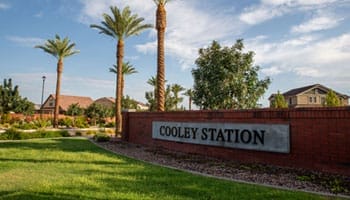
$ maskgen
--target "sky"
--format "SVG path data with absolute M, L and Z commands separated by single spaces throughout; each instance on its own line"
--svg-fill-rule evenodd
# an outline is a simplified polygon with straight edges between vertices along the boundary
M 259 78 L 271 77 L 272 82 L 265 94 L 259 101 L 264 107 L 269 106 L 268 97 L 278 91 L 285 92 L 291 89 L 318 83 L 350 96 L 350 0 L 246 0 L 242 1 L 228 0 L 173 0 L 166 5 L 167 15 L 167 26 L 165 38 L 166 70 L 166 79 L 168 84 L 179 84 L 186 88 L 192 88 L 194 82 L 191 70 L 196 68 L 195 61 L 198 56 L 198 49 L 208 47 L 214 39 L 224 46 L 231 46 L 239 39 L 243 39 L 246 51 L 255 51 L 254 64 L 260 66 Z M 154 24 L 156 7 L 152 0 L 0 0 L 0 80 L 12 78 L 14 84 L 19 86 L 20 94 L 37 104 L 41 104 L 42 84 L 42 76 L 46 76 L 44 94 L 44 100 L 51 94 L 55 94 L 57 59 L 33 46 L 45 44 L 46 39 L 53 39 L 56 34 L 69 38 L 81 52 L 64 60 L 64 69 L 62 77 L 61 94 L 81 96 L 88 96 L 94 99 L 105 97 L 115 97 L 115 75 L 107 70 L 116 63 L 116 40 L 105 35 L 99 34 L 98 30 L 90 28 L 90 24 L 100 24 L 103 13 L 110 14 L 109 6 L 125 7 L 129 5 L 132 12 L 145 19 L 145 23 Z M 145 92 L 154 90 L 146 83 L 150 77 L 156 75 L 157 60 L 156 49 L 156 29 L 149 29 L 136 36 L 125 39 L 125 61 L 129 61 L 138 72 L 125 78 L 125 94 L 141 102 L 146 103 Z

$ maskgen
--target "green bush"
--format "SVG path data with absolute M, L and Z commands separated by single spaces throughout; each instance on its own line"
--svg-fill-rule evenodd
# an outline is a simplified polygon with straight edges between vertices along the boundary
M 38 128 L 35 124 L 34 122 L 30 122 L 20 121 L 21 122 L 16 122 L 11 126 L 17 129 L 21 129 L 25 130 L 36 129 Z
M 37 128 L 45 128 L 49 126 L 51 126 L 51 121 L 46 119 L 38 119 L 33 122 Z
M 11 129 L 6 130 L 4 133 L 0 134 L 0 139 L 3 140 L 20 140 L 21 138 L 20 133 L 17 129 L 13 128 L 9 128 Z
M 60 120 L 58 122 L 59 126 L 72 127 L 73 125 L 73 120 L 70 118 L 69 117 L 65 117 L 65 118 L 58 119 Z
M 9 114 L 2 114 L 0 117 L 0 123 L 2 124 L 9 123 L 10 125 L 11 119 L 11 118 Z
M 106 129 L 107 128 L 111 128 L 115 127 L 115 122 L 109 122 L 105 124 Z
M 93 138 L 95 141 L 100 142 L 107 142 L 111 139 L 110 136 L 104 133 L 97 133 Z
M 81 116 L 79 118 L 78 116 L 75 120 L 75 127 L 80 128 L 88 128 L 89 126 L 87 121 L 85 117 Z
M 20 140 L 36 138 L 45 138 L 64 137 L 68 137 L 70 136 L 68 132 L 69 131 L 47 131 L 41 130 L 33 132 L 21 132 L 14 128 L 11 128 L 4 132 L 5 133 L 0 134 L 0 140 Z
M 89 130 L 86 132 L 86 135 L 89 135 L 87 136 L 92 135 L 96 135 L 97 132 L 95 131 Z
M 75 134 L 75 136 L 82 136 L 84 134 L 82 132 L 78 131 L 76 131 Z

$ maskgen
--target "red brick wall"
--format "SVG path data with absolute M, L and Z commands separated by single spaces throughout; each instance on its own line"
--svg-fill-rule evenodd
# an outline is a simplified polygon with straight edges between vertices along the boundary
M 200 154 L 213 157 L 251 163 L 260 163 L 288 167 L 307 169 L 346 175 L 350 175 L 350 107 L 340 107 L 338 108 L 319 108 L 275 109 L 266 109 L 235 111 L 195 111 L 173 112 L 134 112 L 124 113 L 123 120 L 124 139 L 132 143 L 164 147 L 171 150 Z M 187 122 L 214 122 L 237 123 L 287 124 L 290 125 L 290 140 L 291 149 L 289 154 L 274 153 L 209 146 L 165 141 L 152 139 L 152 121 Z

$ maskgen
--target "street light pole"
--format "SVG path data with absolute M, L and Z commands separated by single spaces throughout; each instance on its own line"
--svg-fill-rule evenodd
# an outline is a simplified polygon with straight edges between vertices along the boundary
M 43 109 L 42 105 L 43 106 L 44 89 L 44 88 L 46 76 L 42 76 L 43 83 L 42 84 L 42 92 L 41 101 L 41 105 L 40 109 L 41 107 L 41 112 L 40 112 L 42 116 Z

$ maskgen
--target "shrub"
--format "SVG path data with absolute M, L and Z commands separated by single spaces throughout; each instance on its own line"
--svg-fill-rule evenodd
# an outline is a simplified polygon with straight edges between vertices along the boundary
M 3 140 L 20 140 L 21 138 L 20 133 L 17 129 L 13 128 L 10 128 L 0 135 L 0 139 Z
M 97 133 L 93 138 L 95 141 L 100 142 L 107 142 L 111 139 L 110 136 L 104 133 Z
M 37 138 L 44 138 L 63 137 L 68 137 L 70 136 L 68 132 L 69 131 L 47 131 L 41 130 L 34 132 L 21 132 L 16 129 L 12 128 L 4 132 L 5 133 L 0 134 L 0 140 L 19 140 Z
M 96 131 L 88 130 L 86 133 L 86 135 L 96 135 Z
M 58 119 L 60 120 L 58 122 L 59 126 L 72 127 L 73 125 L 73 120 L 70 118 L 69 117 L 65 117 L 65 118 Z
M 35 129 L 39 128 L 34 124 L 36 123 L 32 122 L 20 121 L 21 122 L 17 122 L 12 125 L 14 128 L 26 130 Z
M 11 118 L 9 114 L 2 114 L 0 117 L 0 122 L 1 124 L 10 123 L 11 122 Z
M 115 122 L 109 122 L 105 124 L 106 129 L 107 128 L 111 128 L 115 127 Z
M 80 128 L 88 128 L 89 126 L 87 121 L 85 117 L 81 116 L 79 118 L 78 116 L 75 120 L 75 127 Z
M 51 126 L 51 121 L 46 119 L 38 119 L 34 121 L 35 126 L 38 128 L 45 128 L 49 126 Z
M 78 131 L 76 131 L 75 134 L 75 136 L 82 136 L 84 134 L 82 132 Z

